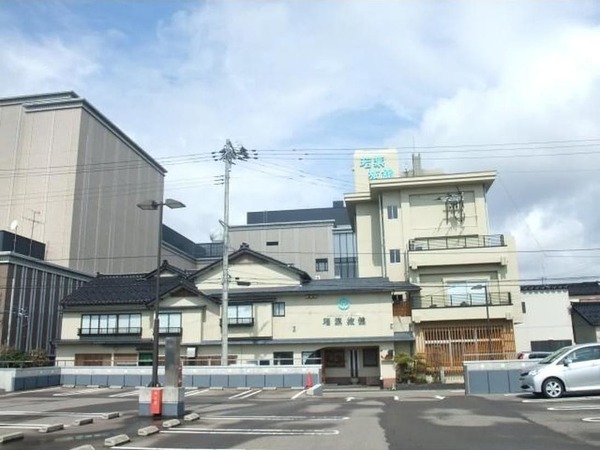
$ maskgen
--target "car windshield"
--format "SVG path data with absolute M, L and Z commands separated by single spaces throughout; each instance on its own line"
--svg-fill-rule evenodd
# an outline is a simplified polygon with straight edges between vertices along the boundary
M 572 349 L 572 346 L 568 346 L 560 349 L 552 353 L 543 359 L 538 362 L 538 364 L 549 364 L 555 361 L 561 357 L 570 350 Z

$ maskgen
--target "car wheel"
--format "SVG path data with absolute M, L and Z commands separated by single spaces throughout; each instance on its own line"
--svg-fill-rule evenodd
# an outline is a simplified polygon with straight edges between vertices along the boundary
M 564 393 L 565 389 L 563 383 L 559 379 L 555 378 L 549 378 L 543 382 L 542 387 L 542 392 L 545 398 L 557 398 L 561 397 Z

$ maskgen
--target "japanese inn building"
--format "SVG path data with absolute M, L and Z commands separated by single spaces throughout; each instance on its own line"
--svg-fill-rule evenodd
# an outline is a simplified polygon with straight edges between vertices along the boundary
M 393 384 L 395 378 L 393 357 L 400 352 L 424 354 L 430 365 L 448 374 L 461 373 L 463 360 L 506 359 L 515 357 L 514 324 L 522 321 L 519 281 L 514 240 L 510 236 L 489 233 L 486 196 L 495 179 L 495 171 L 447 174 L 422 170 L 419 156 L 413 156 L 413 169 L 399 172 L 397 151 L 357 152 L 354 159 L 355 192 L 344 196 L 349 225 L 344 227 L 319 223 L 254 224 L 236 231 L 245 239 L 229 256 L 228 358 L 231 364 L 268 365 L 322 363 L 325 383 Z M 155 271 L 112 275 L 100 274 L 62 301 L 62 332 L 56 343 L 58 364 L 101 365 L 143 365 L 151 363 Z M 198 365 L 221 364 L 221 301 L 223 270 L 221 258 L 203 262 L 201 267 L 182 266 L 176 262 L 184 260 L 173 246 L 161 271 L 160 336 L 180 336 L 183 363 Z M 344 261 L 354 261 L 353 276 L 345 277 L 323 262 L 336 253 L 327 247 L 340 230 L 353 242 L 353 255 L 344 255 Z M 317 259 L 290 262 L 268 251 L 273 242 L 283 245 L 324 242 L 318 249 L 304 253 Z M 279 233 L 277 242 L 268 233 Z

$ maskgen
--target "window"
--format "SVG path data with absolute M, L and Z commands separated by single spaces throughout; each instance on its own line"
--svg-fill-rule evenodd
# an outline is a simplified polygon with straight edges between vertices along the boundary
M 254 322 L 252 305 L 248 304 L 242 304 L 238 305 L 228 305 L 228 325 L 241 325 L 250 326 L 254 325 Z
M 276 317 L 281 317 L 285 316 L 285 303 L 283 302 L 277 302 L 273 303 L 273 316 Z
M 388 205 L 387 208 L 387 218 L 390 219 L 397 219 L 398 217 L 398 206 L 396 205 Z
M 525 315 L 527 311 L 526 310 L 526 304 L 525 302 L 521 302 L 521 307 L 523 315 L 524 313 Z
M 181 327 L 181 313 L 159 313 L 159 334 L 180 334 L 182 330 Z
M 341 368 L 345 367 L 345 349 L 330 349 L 325 351 L 324 359 L 325 359 L 324 367 L 336 367 Z
M 279 244 L 279 242 L 277 241 L 267 241 L 266 244 L 266 246 L 278 246 Z
M 293 356 L 294 356 L 293 352 L 275 352 L 274 351 L 273 356 L 274 365 L 293 365 Z
M 316 272 L 327 272 L 328 270 L 328 259 L 326 258 L 322 258 L 320 259 L 316 259 Z
M 113 335 L 136 334 L 141 334 L 141 314 L 84 314 L 81 318 L 81 327 L 78 333 L 82 336 L 89 335 Z
M 321 364 L 321 355 L 319 350 L 315 351 L 303 351 L 302 354 L 302 364 Z
M 390 263 L 400 263 L 401 261 L 401 253 L 399 249 L 391 249 L 390 252 Z
M 473 281 L 455 281 L 447 283 L 447 292 L 448 296 L 446 300 L 446 306 L 478 306 L 486 304 L 486 295 L 488 295 L 487 280 L 475 280 Z
M 378 367 L 379 363 L 379 353 L 378 348 L 364 348 L 363 351 L 363 367 Z

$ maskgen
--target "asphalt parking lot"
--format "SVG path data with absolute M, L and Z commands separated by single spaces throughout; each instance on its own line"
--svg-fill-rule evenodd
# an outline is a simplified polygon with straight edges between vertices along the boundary
M 68 450 L 86 445 L 88 449 L 113 448 L 132 450 L 221 449 L 279 449 L 294 450 L 343 448 L 348 449 L 567 449 L 582 450 L 600 447 L 600 396 L 579 396 L 556 400 L 537 399 L 528 394 L 514 395 L 466 396 L 462 390 L 420 390 L 402 391 L 326 389 L 322 397 L 313 397 L 296 390 L 224 390 L 204 389 L 186 390 L 185 407 L 192 420 L 179 419 L 179 424 L 169 427 L 169 419 L 139 417 L 136 389 L 84 388 L 58 388 L 0 394 L 0 437 L 22 432 L 22 438 L 1 443 L 7 448 L 20 449 Z M 123 435 L 129 440 L 118 445 L 108 445 L 106 440 Z M 138 435 L 139 430 L 156 426 L 156 433 L 145 436 Z

